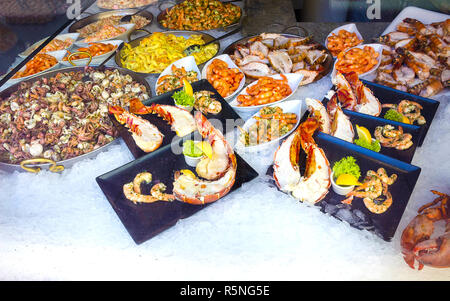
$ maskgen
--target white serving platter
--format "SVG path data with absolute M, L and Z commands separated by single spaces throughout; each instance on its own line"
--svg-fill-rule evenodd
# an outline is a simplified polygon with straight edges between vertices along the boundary
M 66 54 L 68 50 L 60 50 L 58 51 L 50 52 L 45 54 L 55 57 L 55 58 L 58 62 L 58 63 L 51 67 L 47 69 L 37 73 L 27 76 L 19 78 L 12 78 L 8 80 L 8 83 L 13 84 L 32 77 L 38 76 L 43 73 L 46 72 L 53 70 L 59 67 L 60 63 Z M 24 71 L 26 67 L 26 65 L 25 65 L 18 71 Z
M 284 101 L 294 94 L 303 78 L 303 74 L 292 73 L 284 74 L 288 80 L 288 84 L 292 91 L 288 96 L 278 101 L 269 104 L 265 104 L 253 106 L 238 106 L 239 103 L 237 99 L 238 95 L 249 95 L 246 91 L 247 88 L 257 84 L 258 81 L 253 82 L 243 89 L 229 104 L 236 112 L 241 113 L 247 114 L 254 113 L 263 107 L 280 103 Z M 276 79 L 282 79 L 280 74 L 273 75 L 267 76 Z
M 377 58 L 377 64 L 372 68 L 368 71 L 359 75 L 360 79 L 362 77 L 366 79 L 368 79 L 374 76 L 375 72 L 378 68 L 381 62 L 382 52 L 384 46 L 381 44 L 371 43 L 373 44 L 361 44 L 357 46 L 350 48 L 344 52 L 347 52 L 354 48 L 361 48 L 361 49 L 367 46 L 371 47 L 372 48 L 379 54 Z M 332 78 L 334 78 L 337 72 L 336 68 L 335 67 L 336 63 L 340 60 L 336 60 L 333 65 Z
M 86 42 L 85 40 L 86 38 L 79 40 L 75 42 L 76 45 L 82 47 L 88 47 L 89 43 L 93 43 L 104 42 L 111 40 L 121 40 L 126 42 L 128 38 L 128 36 L 134 29 L 136 25 L 132 23 L 128 23 L 130 24 L 126 24 L 116 25 L 116 27 L 122 27 L 126 29 L 126 31 L 119 35 L 106 39 L 96 41 Z
M 193 56 L 187 56 L 172 63 L 164 69 L 164 70 L 159 76 L 156 81 L 155 86 L 155 91 L 156 95 L 161 95 L 156 92 L 159 85 L 158 84 L 159 80 L 164 76 L 173 74 L 172 73 L 172 66 L 174 66 L 178 68 L 185 67 L 183 68 L 187 71 L 193 71 L 197 72 L 197 79 L 200 80 L 201 78 L 201 74 L 199 69 Z
M 328 50 L 328 38 L 334 34 L 336 35 L 338 34 L 340 30 L 345 30 L 352 33 L 355 33 L 356 35 L 361 41 L 359 45 L 364 42 L 361 33 L 359 32 L 355 23 L 350 23 L 336 28 L 332 31 L 329 33 L 330 34 L 326 37 L 324 45 Z M 333 56 L 333 58 L 336 58 L 336 56 Z
M 69 38 L 73 40 L 73 42 L 63 50 L 67 50 L 73 46 L 73 45 L 77 40 L 80 34 L 78 33 L 69 33 L 65 34 L 62 34 L 55 37 L 55 39 L 64 40 L 68 39 Z M 45 38 L 40 40 L 29 47 L 24 51 L 22 53 L 18 54 L 19 57 L 24 58 L 25 58 L 32 53 L 34 49 L 35 49 L 40 45 L 46 40 L 49 38 L 47 37 Z M 48 52 L 48 54 L 51 54 L 57 51 L 51 51 L 53 52 Z
M 106 44 L 111 44 L 115 46 L 117 46 L 116 48 L 104 54 L 96 56 L 93 57 L 91 63 L 90 61 L 90 65 L 97 65 L 101 63 L 110 55 L 114 52 L 120 44 L 125 43 L 121 40 L 108 40 L 110 41 L 100 42 Z M 77 66 L 85 66 L 89 63 L 89 58 L 84 58 L 82 59 L 72 60 L 73 63 Z M 69 61 L 61 60 L 61 64 L 65 66 L 72 66 Z M 78 47 L 71 52 L 74 53 L 81 47 Z M 99 43 L 97 42 L 92 42 L 95 43 Z
M 238 138 L 235 147 L 236 149 L 243 152 L 257 152 L 276 147 L 279 143 L 281 141 L 288 136 L 297 128 L 304 113 L 304 105 L 302 105 L 303 101 L 299 99 L 295 99 L 293 100 L 288 100 L 284 102 L 277 104 L 272 104 L 265 107 L 279 107 L 283 109 L 283 113 L 295 113 L 297 116 L 297 122 L 293 129 L 284 135 L 276 139 L 270 141 L 255 145 L 249 146 L 245 146 Z M 247 120 L 242 127 L 243 130 L 248 131 L 250 127 L 258 121 L 253 117 L 259 117 L 261 113 L 257 112 L 257 113 Z M 238 136 L 240 133 L 238 129 Z
M 237 68 L 244 76 L 241 80 L 239 87 L 231 94 L 223 99 L 227 100 L 227 101 L 234 98 L 238 92 L 239 93 L 243 88 L 246 80 L 245 75 L 242 71 L 234 62 L 230 57 L 228 54 L 223 54 L 213 58 L 206 63 L 205 64 L 203 68 L 201 73 L 202 79 L 207 79 L 207 70 L 208 66 L 212 63 L 213 60 L 218 59 L 223 61 L 227 64 L 229 68 Z

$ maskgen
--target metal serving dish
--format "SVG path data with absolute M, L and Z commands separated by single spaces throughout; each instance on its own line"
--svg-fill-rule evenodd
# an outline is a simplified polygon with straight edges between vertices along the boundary
M 327 58 L 324 64 L 324 69 L 316 78 L 312 83 L 313 83 L 328 75 L 332 71 L 333 67 L 333 57 L 328 49 L 322 44 L 312 40 L 311 43 L 316 43 L 320 45 L 318 48 L 320 50 L 324 50 L 327 54 Z M 224 54 L 233 55 L 236 46 L 246 44 L 250 39 L 260 36 L 258 35 L 251 35 L 253 36 L 248 36 L 234 42 L 228 46 L 226 48 L 223 52 Z M 300 35 L 288 33 L 283 32 L 279 34 L 285 37 L 290 38 L 302 38 L 308 36 L 307 31 L 301 27 L 296 26 L 292 26 L 285 29 L 284 31 L 295 28 L 299 28 L 305 31 L 305 35 Z M 253 80 L 248 77 L 249 82 Z
M 200 35 L 205 42 L 206 43 L 214 39 L 215 39 L 212 35 L 201 32 L 195 31 L 164 31 L 163 34 L 172 34 L 178 37 L 182 36 L 187 39 L 192 35 Z M 145 30 L 148 34 L 147 35 L 134 39 L 125 44 L 129 44 L 132 48 L 137 47 L 142 40 L 153 34 Z M 116 53 L 115 58 L 115 62 L 119 67 L 124 68 L 120 58 L 122 54 L 124 49 L 123 48 L 118 52 Z M 162 71 L 158 73 L 147 73 L 137 72 L 133 71 L 134 73 L 139 74 L 145 77 L 151 75 L 159 75 Z M 209 59 L 215 58 L 220 51 L 220 44 L 221 43 L 217 42 L 212 43 L 217 45 L 218 49 L 215 55 Z M 206 62 L 199 65 L 198 66 L 200 70 Z M 134 33 L 132 32 L 130 36 Z
M 68 30 L 69 33 L 76 33 L 80 29 L 90 24 L 103 19 L 113 16 L 119 16 L 117 15 L 123 16 L 130 15 L 136 13 L 140 9 L 133 8 L 129 9 L 125 9 L 109 11 L 98 13 L 84 18 L 77 21 L 70 26 Z M 139 15 L 151 21 L 143 28 L 150 26 L 154 18 L 152 13 L 148 11 L 145 10 L 139 13 Z
M 158 15 L 156 19 L 159 27 L 162 29 L 167 30 L 175 30 L 162 25 L 162 21 L 166 16 L 168 11 L 170 11 L 176 4 L 180 4 L 173 1 L 167 1 L 165 2 L 161 2 L 158 6 L 159 10 L 161 11 Z M 215 30 L 228 30 L 229 28 L 241 23 L 242 20 L 244 15 L 244 12 L 242 8 L 236 5 L 232 4 L 240 9 L 241 15 L 239 19 L 238 19 L 233 23 L 225 27 L 221 27 L 210 29 L 195 30 L 198 32 L 200 31 Z M 161 9 L 161 6 L 167 3 L 173 3 L 174 5 L 165 9 Z
M 113 141 L 88 153 L 68 159 L 56 162 L 49 159 L 39 158 L 35 158 L 23 161 L 19 164 L 15 164 L 0 162 L 0 169 L 8 172 L 21 171 L 26 170 L 32 172 L 38 172 L 42 169 L 48 169 L 55 172 L 61 171 L 65 168 L 71 167 L 74 164 L 84 159 L 93 157 L 99 153 L 106 150 L 106 148 L 116 142 L 118 141 L 115 138 Z M 42 78 L 49 78 L 61 72 L 72 72 L 83 71 L 86 67 L 69 67 L 50 71 L 19 82 L 11 86 L 0 92 L 0 98 L 4 99 L 8 97 L 17 90 L 17 89 L 22 82 L 34 82 Z M 118 69 L 121 74 L 130 75 L 134 81 L 141 83 L 146 87 L 149 98 L 151 95 L 151 87 L 145 79 L 139 75 L 127 69 L 110 67 L 89 66 L 92 68 L 100 70 L 109 70 Z M 33 167 L 26 167 L 29 163 Z

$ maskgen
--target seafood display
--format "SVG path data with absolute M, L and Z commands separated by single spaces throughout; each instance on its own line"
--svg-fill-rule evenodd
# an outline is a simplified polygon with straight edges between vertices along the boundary
M 344 114 L 342 110 L 339 106 L 333 107 L 330 106 L 326 109 L 324 105 L 318 100 L 310 98 L 306 98 L 306 103 L 310 112 L 310 117 L 317 119 L 319 122 L 319 131 L 329 134 L 333 136 L 349 142 L 353 142 L 354 134 L 353 126 L 348 117 Z
M 383 52 L 381 64 L 378 69 L 375 81 L 381 84 L 400 90 L 425 97 L 433 96 L 449 86 L 450 82 L 450 71 L 449 67 L 450 53 L 450 19 L 440 22 L 425 24 L 413 18 L 405 18 L 399 25 L 398 23 L 396 30 L 380 37 L 378 41 L 386 46 Z
M 335 69 L 339 72 L 343 73 L 347 73 L 354 72 L 359 75 L 364 74 L 368 72 L 372 69 L 378 64 L 378 60 L 379 54 L 372 46 L 364 46 L 363 44 L 362 48 L 355 47 L 348 50 L 340 52 L 337 56 L 337 60 L 335 65 Z
M 337 72 L 336 76 L 331 80 L 336 87 L 336 93 L 334 93 L 327 105 L 328 112 L 334 112 L 335 108 L 339 105 L 344 109 L 346 109 L 374 116 L 378 116 L 381 112 L 382 106 L 371 90 L 368 88 L 360 81 L 356 72 L 352 72 L 345 74 Z
M 223 28 L 238 22 L 241 16 L 241 9 L 237 6 L 231 3 L 223 3 L 217 0 L 186 0 L 166 10 L 161 19 L 160 22 L 163 27 L 176 30 L 208 30 L 212 29 Z
M 63 50 L 68 48 L 73 44 L 74 40 L 70 38 L 63 39 L 65 40 L 55 38 L 40 51 L 40 53 L 45 53 L 59 50 Z M 39 47 L 39 45 L 37 45 L 31 50 L 33 51 Z
M 219 93 L 224 98 L 232 94 L 239 88 L 241 81 L 244 77 L 244 75 L 239 69 L 235 68 L 230 68 L 227 63 L 219 59 L 215 59 L 207 66 L 206 78 L 213 86 Z
M 114 38 L 126 32 L 127 30 L 128 29 L 122 26 L 110 25 L 106 25 L 97 31 L 96 31 L 84 38 L 83 42 L 87 43 L 92 42 L 100 41 Z
M 314 204 L 322 200 L 327 194 L 331 184 L 330 179 L 331 170 L 328 160 L 323 151 L 315 142 L 312 136 L 315 131 L 319 126 L 319 121 L 315 119 L 309 118 L 299 126 L 297 130 L 286 139 L 280 146 L 274 154 L 273 175 L 275 182 L 279 189 L 290 194 L 295 198 L 303 202 Z M 299 161 L 300 147 L 304 150 L 307 155 L 305 172 L 302 176 L 298 163 Z
M 327 47 L 330 51 L 333 56 L 338 56 L 338 54 L 350 48 L 360 44 L 364 41 L 358 38 L 357 34 L 353 32 L 350 32 L 344 29 L 340 29 L 337 34 L 333 33 L 327 38 Z
M 190 170 L 175 171 L 175 180 L 173 184 L 173 193 L 177 200 L 196 205 L 200 205 L 216 201 L 226 195 L 230 190 L 235 182 L 237 167 L 236 157 L 232 148 L 223 135 L 219 130 L 215 129 L 212 125 L 201 112 L 196 112 L 195 117 L 196 125 L 197 129 L 203 138 L 207 138 L 212 148 L 212 153 L 211 157 L 203 157 L 197 165 L 196 170 L 198 177 Z
M 405 261 L 413 270 L 415 267 L 415 263 L 417 260 L 419 271 L 425 266 L 437 268 L 446 268 L 450 267 L 450 219 L 449 212 L 450 208 L 449 203 L 450 195 L 432 190 L 430 191 L 438 196 L 435 200 L 419 208 L 418 213 L 411 221 L 403 231 L 401 237 L 401 246 Z M 439 221 L 445 221 L 445 229 L 443 234 L 432 237 L 435 227 L 435 223 Z
M 240 132 L 240 140 L 244 146 L 249 146 L 256 145 L 271 141 L 280 137 L 281 137 L 291 131 L 297 123 L 297 114 L 293 113 L 285 113 L 282 108 L 276 106 L 274 107 L 264 107 L 260 109 L 259 116 L 254 117 L 257 121 L 246 131 L 239 127 Z
M 119 47 L 109 43 L 89 43 L 89 47 L 81 47 L 76 50 L 76 52 L 87 52 L 93 57 L 105 54 L 114 50 Z M 72 60 L 75 60 L 89 58 L 89 54 L 79 53 L 81 54 L 76 54 L 71 57 Z M 68 51 L 66 57 L 62 60 L 67 61 L 69 56 L 71 55 L 71 51 Z
M 152 181 L 152 174 L 149 172 L 141 172 L 135 176 L 132 182 L 123 185 L 123 192 L 126 198 L 131 201 L 135 204 L 142 203 L 153 203 L 157 201 L 172 201 L 176 198 L 173 195 L 165 193 L 166 185 L 160 182 L 153 185 L 150 191 L 150 195 L 142 194 L 141 189 L 141 183 L 150 184 Z
M 412 139 L 412 135 L 408 133 L 404 133 L 402 128 L 400 125 L 397 130 L 394 126 L 388 124 L 383 127 L 379 126 L 375 128 L 374 134 L 376 138 L 380 142 L 383 147 L 395 148 L 399 150 L 405 150 L 409 148 L 413 145 Z
M 381 214 L 387 211 L 393 203 L 393 199 L 391 194 L 388 190 L 388 186 L 392 185 L 397 179 L 397 175 L 392 173 L 390 177 L 384 168 L 379 168 L 376 172 L 372 170 L 368 170 L 366 173 L 366 177 L 361 185 L 356 187 L 354 190 L 347 194 L 348 199 L 344 200 L 345 203 L 351 203 L 352 197 L 362 198 L 365 205 L 370 212 L 377 214 Z
M 288 83 L 287 77 L 283 74 L 281 74 L 281 79 L 275 79 L 271 77 L 260 77 L 256 83 L 248 86 L 245 90 L 245 94 L 241 94 L 237 96 L 238 106 L 254 106 L 272 103 L 280 100 L 285 98 L 291 94 L 292 90 Z
M 311 36 L 307 37 L 291 37 L 288 35 L 273 33 L 263 33 L 259 35 L 251 38 L 246 42 L 242 44 L 237 44 L 231 51 L 230 56 L 237 65 L 247 77 L 257 79 L 275 74 L 286 73 L 298 73 L 304 76 L 300 85 L 306 85 L 320 78 L 321 73 L 326 71 L 326 62 L 332 59 L 324 48 L 319 44 L 312 42 Z
M 87 153 L 112 141 L 119 135 L 108 116 L 108 105 L 119 105 L 123 107 L 128 105 L 130 98 L 135 97 L 142 99 L 148 98 L 148 93 L 145 86 L 135 81 L 128 75 L 122 75 L 116 69 L 101 71 L 88 67 L 85 71 L 61 72 L 49 78 L 42 78 L 35 81 L 29 81 L 18 84 L 18 89 L 10 95 L 0 101 L 0 140 L 1 162 L 16 164 L 26 159 L 43 157 L 57 161 L 68 159 Z M 87 82 L 81 80 L 85 74 L 90 78 Z
M 26 63 L 25 68 L 24 70 L 20 71 L 19 71 L 11 78 L 20 78 L 29 76 L 46 70 L 54 66 L 58 63 L 57 59 L 53 56 L 48 54 L 42 53 L 38 53 L 33 59 Z
M 106 27 L 121 25 L 126 23 L 121 22 L 122 15 L 113 15 L 115 16 L 110 16 L 99 20 L 89 24 L 75 31 L 79 33 L 81 38 L 85 38 L 93 34 L 102 30 Z M 129 23 L 135 24 L 135 29 L 140 29 L 148 25 L 151 21 L 144 17 L 139 15 L 133 15 Z
M 157 0 L 97 0 L 97 6 L 101 8 L 108 9 L 119 9 L 132 8 L 139 7 L 151 4 L 157 2 Z
M 148 121 L 133 114 L 118 106 L 112 106 L 109 108 L 109 112 L 114 115 L 116 119 L 120 124 L 124 124 L 129 130 L 132 134 L 132 136 L 137 146 L 145 152 L 151 152 L 158 148 L 162 144 L 163 138 L 163 134 L 159 131 L 157 127 L 152 124 Z
M 175 65 L 172 65 L 171 70 L 171 74 L 166 75 L 162 76 L 158 79 L 157 84 L 156 92 L 158 95 L 183 87 L 183 80 L 186 79 L 190 83 L 198 80 L 198 73 L 192 70 L 187 72 L 184 67 L 177 68 Z
M 188 38 L 181 36 L 176 36 L 173 34 L 167 34 L 160 32 L 156 32 L 142 39 L 137 47 L 132 47 L 129 43 L 125 43 L 124 47 L 120 53 L 120 61 L 123 67 L 137 72 L 148 73 L 159 73 L 172 63 L 186 56 L 182 51 L 190 46 L 197 44 L 201 45 L 206 44 L 201 35 L 192 35 Z M 201 64 L 212 58 L 218 51 L 218 45 L 213 43 L 204 47 L 198 52 L 192 54 L 197 64 Z
M 391 120 L 412 124 L 417 123 L 418 125 L 422 125 L 426 123 L 426 119 L 422 116 L 421 111 L 424 108 L 418 103 L 413 101 L 407 100 L 403 100 L 396 104 L 383 104 L 382 107 L 384 108 L 388 108 L 398 113 L 397 116 L 392 111 L 385 114 L 385 119 L 393 119 Z M 391 114 L 394 117 L 390 117 Z

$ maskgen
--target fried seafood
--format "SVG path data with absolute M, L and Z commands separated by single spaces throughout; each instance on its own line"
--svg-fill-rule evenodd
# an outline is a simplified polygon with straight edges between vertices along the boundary
M 219 59 L 214 59 L 211 63 L 207 68 L 207 73 L 206 78 L 213 86 L 219 93 L 224 98 L 234 93 L 239 87 L 240 83 L 244 76 L 245 75 L 236 68 L 229 68 L 227 63 Z
M 86 37 L 86 38 L 82 41 L 86 43 L 93 42 L 110 39 L 118 36 L 126 32 L 127 30 L 126 28 L 121 26 L 105 25 L 105 26 Z
M 394 148 L 401 150 L 405 150 L 409 148 L 413 145 L 412 139 L 412 135 L 408 133 L 404 133 L 402 127 L 400 126 L 396 130 L 394 126 L 388 124 L 384 126 L 377 126 L 374 132 L 376 139 L 380 141 L 380 142 L 383 147 Z
M 328 57 L 326 50 L 321 49 L 320 44 L 311 42 L 311 37 L 299 38 L 293 38 L 274 33 L 263 33 L 258 36 L 250 39 L 244 44 L 238 44 L 230 56 L 236 64 L 247 77 L 255 79 L 281 73 L 297 73 L 305 75 L 300 84 L 305 85 L 316 80 L 325 69 L 325 63 Z
M 217 114 L 221 112 L 222 108 L 220 101 L 215 100 L 212 96 L 214 93 L 210 91 L 202 90 L 204 91 L 199 91 L 194 93 L 193 95 L 194 99 L 194 108 L 204 114 Z
M 74 40 L 70 38 L 66 38 L 65 40 L 55 38 L 40 51 L 40 53 L 45 53 L 54 51 L 63 50 L 68 48 L 73 44 Z M 39 46 L 38 44 L 37 46 L 33 48 L 33 50 L 37 49 Z
M 450 19 L 440 22 L 429 24 L 424 24 L 415 19 L 409 18 L 405 18 L 397 27 L 396 31 L 390 33 L 380 37 L 379 42 L 384 44 L 388 49 L 383 50 L 383 62 L 378 69 L 375 81 L 381 84 L 397 89 L 425 97 L 433 96 L 449 86 L 449 83 L 444 75 L 448 73 L 450 69 L 450 33 L 449 29 Z
M 114 26 L 122 24 L 125 24 L 119 21 L 124 15 L 116 15 L 114 16 L 110 16 L 89 24 L 76 31 L 80 33 L 80 37 L 83 38 L 87 37 L 101 30 L 106 26 Z M 137 15 L 131 17 L 131 21 L 128 23 L 133 23 L 137 26 L 134 28 L 139 29 L 144 27 L 151 22 L 144 17 Z
M 257 121 L 246 131 L 239 127 L 238 127 L 241 132 L 240 137 L 241 141 L 244 146 L 251 146 L 260 144 L 274 140 L 286 134 L 294 128 L 297 123 L 297 115 L 294 113 L 284 113 L 282 108 L 278 107 L 262 107 L 259 112 L 260 117 L 254 117 Z
M 395 173 L 388 177 L 386 170 L 383 168 L 379 168 L 376 172 L 372 170 L 367 171 L 366 176 L 362 184 L 362 185 L 356 187 L 354 190 L 347 194 L 347 198 L 353 196 L 359 198 L 363 198 L 363 201 L 367 209 L 373 213 L 377 214 L 381 214 L 385 212 L 389 209 L 393 202 L 392 195 L 388 190 L 388 186 L 393 184 L 397 180 L 397 176 Z
M 46 70 L 56 65 L 58 62 L 55 57 L 52 56 L 44 53 L 38 53 L 32 60 L 26 63 L 25 68 L 23 71 L 19 71 L 12 77 L 15 78 L 20 78 L 32 75 Z
M 421 270 L 425 265 L 436 268 L 450 268 L 450 219 L 449 212 L 450 208 L 449 195 L 431 189 L 432 193 L 438 195 L 436 199 L 430 203 L 426 204 L 419 208 L 418 213 L 411 221 L 403 231 L 401 237 L 401 246 L 405 261 L 410 267 L 414 269 L 416 259 L 419 264 L 418 269 Z M 443 219 L 446 223 L 443 235 L 431 237 L 435 229 L 435 223 Z
M 365 86 L 359 79 L 357 74 L 353 72 L 346 74 L 338 72 L 332 80 L 337 89 L 335 94 L 331 98 L 328 104 L 329 110 L 330 112 L 334 112 L 334 108 L 337 104 L 341 104 L 342 108 L 374 116 L 378 116 L 381 112 L 381 104 L 370 89 Z
M 356 72 L 359 76 L 359 74 L 363 74 L 369 71 L 378 64 L 378 59 L 379 53 L 375 51 L 373 47 L 367 46 L 362 47 L 364 48 L 353 48 L 348 50 L 344 52 L 340 52 L 337 57 L 337 60 L 335 65 L 335 69 L 340 72 L 345 73 Z
M 131 201 L 135 204 L 140 203 L 153 203 L 157 201 L 172 201 L 175 199 L 173 195 L 165 193 L 166 187 L 163 183 L 158 183 L 152 186 L 150 193 L 151 195 L 142 194 L 141 189 L 141 184 L 143 183 L 150 184 L 152 181 L 152 174 L 148 172 L 141 172 L 135 176 L 132 182 L 123 185 L 123 192 L 126 198 Z
M 16 164 L 26 159 L 43 157 L 57 161 L 69 159 L 87 153 L 108 143 L 119 135 L 108 116 L 108 105 L 128 106 L 131 97 L 146 99 L 148 95 L 145 86 L 135 81 L 128 75 L 121 75 L 117 69 L 112 70 L 98 71 L 92 68 L 88 68 L 83 71 L 58 73 L 50 78 L 42 78 L 32 82 L 23 82 L 18 85 L 18 89 L 8 97 L 0 100 L 0 162 Z M 85 74 L 91 79 L 83 83 L 82 79 Z
M 239 102 L 238 106 L 255 106 L 275 102 L 287 97 L 293 92 L 289 85 L 286 76 L 283 74 L 281 74 L 282 79 L 276 79 L 269 77 L 263 77 L 259 79 L 254 85 L 248 86 L 245 90 L 246 94 L 238 95 L 237 100 Z
M 108 43 L 89 43 L 90 47 L 82 47 L 77 49 L 76 52 L 85 52 L 89 53 L 92 57 L 98 56 L 112 51 L 118 47 Z M 71 58 L 71 60 L 75 60 L 89 58 L 89 55 L 82 53 L 78 54 L 74 54 Z M 70 57 L 71 53 L 69 50 L 63 60 L 67 62 L 69 55 Z
M 197 164 L 196 171 L 199 176 L 208 180 L 199 179 L 192 171 L 188 170 L 177 171 L 175 174 L 175 180 L 173 184 L 173 193 L 177 200 L 192 204 L 200 205 L 216 201 L 227 194 L 234 184 L 236 175 L 237 165 L 236 157 L 232 148 L 223 135 L 219 130 L 215 129 L 212 125 L 201 112 L 196 112 L 195 116 L 196 126 L 202 137 L 207 138 L 213 150 L 211 157 L 205 157 Z
M 190 83 L 194 82 L 198 80 L 198 75 L 196 71 L 186 71 L 184 67 L 177 68 L 175 65 L 172 65 L 171 70 L 171 74 L 160 77 L 157 83 L 156 93 L 159 95 L 176 89 L 182 87 L 183 87 L 183 79 L 186 79 Z
M 273 176 L 276 184 L 280 190 L 291 193 L 293 197 L 299 200 L 313 204 L 318 202 L 324 198 L 327 194 L 331 184 L 330 179 L 331 169 L 327 158 L 322 149 L 318 147 L 312 137 L 315 130 L 319 127 L 319 123 L 317 119 L 308 118 L 304 123 L 300 124 L 297 130 L 286 139 L 280 146 L 275 153 L 274 158 L 274 171 Z M 300 147 L 304 150 L 307 156 L 305 173 L 302 176 L 298 163 L 299 161 Z
M 178 107 L 169 105 L 162 105 L 154 103 L 147 107 L 141 101 L 137 99 L 130 100 L 130 112 L 134 114 L 148 114 L 152 113 L 162 117 L 165 120 L 171 125 L 173 131 L 175 131 L 178 136 L 181 137 L 185 136 L 191 133 L 196 129 L 194 117 L 187 111 Z
M 341 29 L 337 34 L 333 33 L 327 39 L 327 48 L 329 49 L 333 56 L 337 56 L 339 53 L 357 45 L 362 44 L 363 40 L 358 38 L 356 33 L 347 31 L 348 30 Z
M 151 152 L 159 148 L 162 143 L 164 135 L 159 131 L 157 127 L 152 124 L 148 121 L 133 114 L 118 106 L 111 106 L 108 111 L 115 116 L 116 120 L 120 123 L 125 125 L 129 129 L 136 144 L 139 148 L 145 152 Z

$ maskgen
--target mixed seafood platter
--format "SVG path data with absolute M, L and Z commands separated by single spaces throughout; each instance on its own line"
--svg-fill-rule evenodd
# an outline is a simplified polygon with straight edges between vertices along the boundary
M 189 54 L 184 51 L 188 46 L 211 42 L 215 37 L 202 31 L 227 28 L 241 22 L 243 11 L 239 6 L 214 0 L 186 0 L 162 11 L 156 19 L 163 31 L 151 33 L 144 29 L 152 23 L 153 15 L 145 10 L 132 18 L 132 23 L 122 23 L 120 19 L 155 1 L 98 1 L 98 5 L 110 10 L 78 20 L 69 29 L 69 34 L 60 35 L 47 45 L 11 79 L 17 83 L 0 92 L 0 168 L 8 171 L 23 170 L 38 172 L 44 166 L 57 173 L 81 159 L 92 156 L 121 137 L 134 157 L 133 161 L 97 177 L 96 181 L 134 241 L 140 244 L 238 189 L 241 185 L 258 177 L 258 173 L 238 155 L 238 151 L 256 153 L 273 147 L 273 159 L 267 172 L 268 184 L 298 201 L 317 207 L 323 212 L 348 223 L 354 228 L 371 231 L 388 242 L 393 238 L 422 169 L 410 164 L 417 148 L 423 144 L 440 102 L 427 98 L 445 91 L 449 85 L 449 67 L 450 19 L 426 23 L 406 16 L 373 44 L 366 44 L 354 23 L 341 26 L 328 35 L 323 46 L 310 35 L 266 32 L 240 39 L 227 47 L 220 55 L 220 42 L 208 44 Z M 450 267 L 448 194 L 432 190 L 437 198 L 421 208 L 402 233 L 401 246 L 406 263 L 412 267 L 419 261 L 419 266 Z M 333 88 L 325 95 L 317 95 L 317 99 L 294 94 L 299 87 L 314 83 L 331 73 Z M 446 219 L 446 234 L 434 239 L 432 223 Z M 117 67 L 90 67 L 113 57 Z M 27 58 L 45 39 L 34 44 L 20 55 Z M 130 36 L 139 30 L 149 34 L 131 41 Z M 156 77 L 155 87 L 150 87 L 147 76 Z M 237 113 L 247 113 L 251 116 L 244 121 Z

